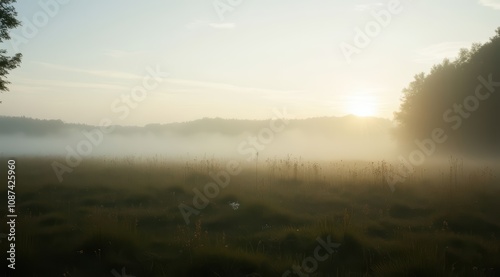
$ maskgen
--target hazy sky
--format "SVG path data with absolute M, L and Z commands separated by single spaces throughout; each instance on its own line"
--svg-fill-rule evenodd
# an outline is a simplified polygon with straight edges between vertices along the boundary
M 500 0 L 401 0 L 399 8 L 389 9 L 391 1 L 315 0 L 149 0 L 145 1 L 127 0 L 64 0 L 43 0 L 39 1 L 17 1 L 16 7 L 25 27 L 13 30 L 15 40 L 3 44 L 12 54 L 16 47 L 24 56 L 22 66 L 9 75 L 11 92 L 1 94 L 0 115 L 24 116 L 97 125 L 102 118 L 109 118 L 121 125 L 176 122 L 208 117 L 259 119 L 273 117 L 272 109 L 286 107 L 294 118 L 321 116 L 341 116 L 347 114 L 372 115 L 389 118 L 398 107 L 402 89 L 420 72 L 428 72 L 431 66 L 446 57 L 454 57 L 460 48 L 469 47 L 474 42 L 486 42 L 500 25 Z M 169 73 L 155 89 L 148 90 L 144 100 L 126 104 L 122 97 L 132 94 L 134 87 L 141 86 L 149 68 Z M 356 28 L 365 30 L 368 25 L 370 44 L 355 44 Z M 382 26 L 374 20 L 373 11 L 384 14 L 398 10 Z M 348 44 L 358 49 L 348 60 L 340 47 Z M 148 79 L 148 85 L 155 85 L 156 79 Z

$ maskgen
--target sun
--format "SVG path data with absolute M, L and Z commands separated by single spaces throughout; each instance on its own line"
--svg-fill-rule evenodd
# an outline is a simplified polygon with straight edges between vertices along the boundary
M 374 117 L 378 115 L 380 107 L 380 99 L 376 89 L 371 88 L 358 88 L 349 90 L 344 94 L 341 97 L 343 104 L 343 109 L 345 114 L 354 115 L 360 117 Z
M 362 117 L 366 117 L 375 116 L 377 112 L 377 111 L 375 103 L 374 103 L 370 101 L 364 100 L 360 100 L 349 102 L 348 112 L 351 114 Z

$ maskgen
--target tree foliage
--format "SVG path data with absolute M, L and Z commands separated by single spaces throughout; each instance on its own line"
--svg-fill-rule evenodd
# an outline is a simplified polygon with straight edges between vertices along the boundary
M 490 93 L 487 99 L 478 99 L 477 92 L 478 86 L 482 85 L 481 77 L 487 80 L 491 77 L 494 82 L 500 83 L 500 28 L 497 28 L 495 36 L 491 37 L 489 41 L 483 44 L 476 43 L 472 45 L 470 49 L 461 49 L 457 58 L 453 61 L 446 59 L 439 64 L 433 66 L 429 74 L 421 73 L 415 76 L 413 81 L 403 91 L 403 95 L 399 110 L 393 114 L 398 125 L 396 134 L 403 147 L 409 150 L 416 147 L 415 140 L 421 140 L 432 138 L 432 131 L 436 128 L 442 128 L 448 137 L 446 142 L 438 145 L 437 151 L 442 153 L 481 154 L 500 154 L 500 86 L 495 87 L 496 91 Z M 488 92 L 484 85 L 480 90 L 481 96 Z
M 16 18 L 17 14 L 13 5 L 17 0 L 0 0 L 0 43 L 10 39 L 9 30 L 15 28 L 21 24 Z M 22 55 L 18 53 L 11 57 L 7 55 L 7 51 L 4 49 L 0 49 L 0 91 L 8 91 L 7 85 L 10 83 L 5 79 L 10 70 L 14 69 L 20 65 Z

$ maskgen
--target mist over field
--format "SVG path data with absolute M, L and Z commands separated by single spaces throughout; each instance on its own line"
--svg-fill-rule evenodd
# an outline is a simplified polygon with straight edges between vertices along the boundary
M 132 156 L 145 158 L 156 156 L 171 160 L 194 157 L 209 157 L 239 159 L 254 159 L 257 151 L 261 158 L 295 156 L 313 160 L 338 160 L 343 159 L 366 160 L 392 159 L 396 153 L 395 139 L 391 136 L 392 122 L 383 119 L 349 116 L 340 118 L 332 117 L 300 120 L 286 119 L 286 122 L 276 122 L 276 131 L 272 130 L 269 125 L 276 120 L 265 120 L 259 121 L 241 120 L 205 119 L 191 122 L 161 125 L 150 125 L 143 127 L 117 127 L 110 133 L 103 133 L 99 126 L 89 126 L 65 124 L 57 121 L 44 121 L 22 118 L 0 118 L 4 129 L 0 131 L 1 144 L 0 154 L 8 156 L 66 156 L 69 152 L 67 146 L 78 153 L 78 145 L 82 142 L 92 142 L 92 149 L 87 153 L 86 147 L 80 156 L 93 157 L 105 156 L 114 157 Z M 268 131 L 260 133 L 261 129 Z

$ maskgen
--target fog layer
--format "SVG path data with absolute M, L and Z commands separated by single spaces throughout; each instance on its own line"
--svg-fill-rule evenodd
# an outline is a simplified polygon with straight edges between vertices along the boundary
M 4 128 L 0 135 L 1 142 L 0 155 L 64 156 L 77 154 L 83 157 L 90 156 L 160 156 L 174 159 L 189 156 L 209 156 L 219 158 L 251 159 L 259 152 L 259 158 L 280 157 L 291 155 L 309 159 L 333 160 L 338 159 L 381 159 L 395 157 L 395 144 L 390 135 L 392 124 L 388 120 L 371 118 L 360 118 L 349 116 L 341 118 L 321 118 L 302 120 L 281 120 L 255 121 L 207 119 L 192 122 L 161 125 L 151 125 L 143 127 L 122 127 L 116 126 L 112 132 L 106 133 L 96 126 L 83 126 L 35 120 L 37 124 L 31 124 L 33 120 L 13 118 L 3 118 L 3 123 L 15 121 L 17 125 Z M 37 126 L 36 131 L 29 126 Z

